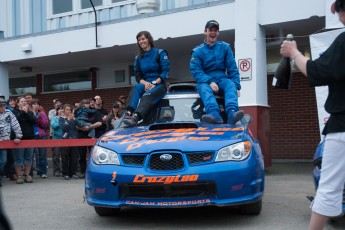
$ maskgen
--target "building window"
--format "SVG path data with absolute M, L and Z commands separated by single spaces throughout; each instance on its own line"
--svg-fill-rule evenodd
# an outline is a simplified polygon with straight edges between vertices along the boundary
M 115 83 L 124 83 L 125 81 L 125 70 L 118 70 L 114 72 L 115 74 Z
M 126 0 L 112 0 L 112 3 L 116 3 L 121 2 Z
M 80 90 L 91 89 L 91 74 L 90 72 L 85 70 L 85 71 L 72 72 L 62 73 L 50 74 L 44 75 L 44 92 L 66 91 L 73 90 Z
M 62 13 L 71 12 L 73 9 L 72 4 L 72 0 L 52 0 L 52 4 L 53 8 L 52 10 L 53 14 L 58 14 Z
M 81 9 L 85 9 L 93 7 L 92 6 L 90 2 L 90 0 L 81 0 Z M 103 5 L 103 0 L 92 0 L 94 6 L 97 7 L 95 6 L 99 6 Z
M 30 92 L 34 94 L 36 94 L 36 77 L 34 76 L 30 76 L 28 77 L 21 77 L 9 78 L 9 92 L 10 96 L 19 95 L 23 95 L 26 93 Z
M 129 65 L 128 69 L 129 68 L 130 85 L 135 85 L 136 83 L 135 75 L 134 70 L 134 65 Z

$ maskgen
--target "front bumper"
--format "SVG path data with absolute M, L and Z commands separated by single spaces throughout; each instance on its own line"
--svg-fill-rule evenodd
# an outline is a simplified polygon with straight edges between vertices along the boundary
M 179 171 L 148 171 L 144 168 L 140 167 L 131 167 L 108 165 L 95 165 L 91 159 L 87 172 L 85 182 L 85 191 L 87 203 L 92 206 L 109 207 L 115 208 L 128 206 L 145 207 L 188 207 L 208 205 L 225 206 L 236 205 L 250 203 L 260 200 L 263 196 L 265 178 L 263 166 L 254 158 L 250 158 L 242 162 L 223 162 L 187 167 Z

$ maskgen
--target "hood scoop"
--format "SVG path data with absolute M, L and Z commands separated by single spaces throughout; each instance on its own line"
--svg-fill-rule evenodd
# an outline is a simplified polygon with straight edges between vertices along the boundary
M 155 130 L 174 129 L 185 129 L 189 128 L 198 129 L 198 125 L 197 125 L 194 123 L 164 123 L 160 124 L 154 124 L 149 127 L 149 128 L 150 131 Z

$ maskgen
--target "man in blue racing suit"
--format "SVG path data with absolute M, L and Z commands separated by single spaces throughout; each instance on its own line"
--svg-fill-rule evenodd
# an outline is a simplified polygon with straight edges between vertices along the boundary
M 234 124 L 244 116 L 244 112 L 238 109 L 238 96 L 240 96 L 240 91 L 241 87 L 238 69 L 231 48 L 229 44 L 221 41 L 216 41 L 219 34 L 219 23 L 213 19 L 207 22 L 204 30 L 205 38 L 204 43 L 193 49 L 190 65 L 190 71 L 197 83 L 197 90 L 205 106 L 206 114 L 202 116 L 201 121 L 207 123 L 220 124 L 224 122 L 220 114 L 220 109 L 214 95 L 220 93 L 224 95 L 225 101 L 225 111 L 227 115 L 227 124 Z

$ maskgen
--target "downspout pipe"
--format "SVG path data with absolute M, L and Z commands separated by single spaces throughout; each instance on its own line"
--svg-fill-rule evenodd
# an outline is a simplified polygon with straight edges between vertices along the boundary
M 92 6 L 95 16 L 95 31 L 96 43 L 96 47 L 101 47 L 98 43 L 98 27 L 97 29 L 98 25 L 97 18 L 97 13 L 96 11 L 92 0 L 90 0 L 90 2 Z

